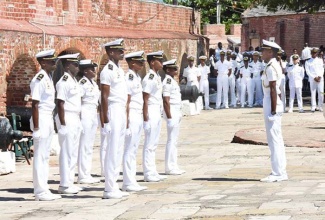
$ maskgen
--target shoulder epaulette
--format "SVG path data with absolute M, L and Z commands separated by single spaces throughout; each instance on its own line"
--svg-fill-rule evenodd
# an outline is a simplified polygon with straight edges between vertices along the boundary
M 248 67 L 252 68 L 254 67 L 250 66 Z
M 268 67 L 273 63 L 270 63 L 266 66 Z
M 150 74 L 149 77 L 149 79 L 153 79 L 154 78 L 154 74 Z
M 81 84 L 85 84 L 87 80 L 86 79 L 82 79 L 80 82 Z
M 64 75 L 63 78 L 64 82 L 65 81 L 68 79 L 68 75 Z
M 108 68 L 109 70 L 113 70 L 113 65 L 112 64 L 108 64 Z
M 133 74 L 129 74 L 129 80 L 133 80 L 134 77 Z
M 292 67 L 294 65 L 290 64 L 292 65 L 288 65 L 288 67 Z
M 239 67 L 241 68 L 245 67 L 243 66 Z
M 167 84 L 171 84 L 171 79 L 169 77 L 167 80 Z
M 40 80 L 38 81 L 42 80 L 43 76 L 44 78 L 44 74 L 40 74 L 37 76 L 37 80 Z

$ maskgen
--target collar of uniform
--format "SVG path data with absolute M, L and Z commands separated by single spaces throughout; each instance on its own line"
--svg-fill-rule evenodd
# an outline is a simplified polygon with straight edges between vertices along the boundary
M 196 68 L 194 64 L 192 67 L 188 66 L 189 69 L 195 69 Z
M 45 78 L 49 78 L 49 74 L 44 70 L 42 69 L 37 73 L 39 74 L 43 74 Z
M 134 74 L 132 75 L 138 76 L 138 74 L 131 69 L 130 70 L 129 68 L 128 73 Z
M 120 68 L 119 64 L 117 65 L 111 60 L 109 60 L 108 64 L 110 64 L 114 66 L 112 67 L 119 68 Z
M 91 81 L 85 76 L 84 76 L 79 80 L 85 79 L 87 83 Z
M 272 63 L 273 62 L 279 62 L 275 59 L 277 58 L 274 58 L 270 59 L 270 61 L 266 64 L 268 65 Z
M 149 73 L 155 74 L 156 75 L 160 75 L 154 71 L 155 70 L 149 69 Z

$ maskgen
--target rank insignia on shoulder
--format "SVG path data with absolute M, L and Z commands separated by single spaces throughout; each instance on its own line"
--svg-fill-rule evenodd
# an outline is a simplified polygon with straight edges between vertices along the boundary
M 268 67 L 273 63 L 270 63 L 266 66 Z
M 171 78 L 167 79 L 167 84 L 171 84 L 171 79 L 169 79 Z
M 80 82 L 81 84 L 85 84 L 86 83 L 86 79 L 82 79 Z
M 248 67 L 252 68 L 254 67 L 250 66 Z
M 38 81 L 42 80 L 43 76 L 44 78 L 44 74 L 40 74 L 37 76 L 37 80 L 40 80 Z
M 150 74 L 149 77 L 149 79 L 153 79 L 154 78 L 154 74 Z
M 129 80 L 133 80 L 134 76 L 131 74 L 129 74 Z
M 245 67 L 243 66 L 239 67 L 241 68 Z
M 288 65 L 288 67 L 292 67 L 294 65 Z
M 68 78 L 68 76 L 66 75 L 65 76 L 64 74 L 63 79 L 65 82 Z
M 108 68 L 109 70 L 113 70 L 113 65 L 112 64 L 108 64 Z

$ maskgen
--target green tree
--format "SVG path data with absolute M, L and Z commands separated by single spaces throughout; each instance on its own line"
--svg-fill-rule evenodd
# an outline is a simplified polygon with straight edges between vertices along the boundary
M 324 9 L 325 5 L 325 0 L 255 0 L 254 2 L 261 5 L 266 7 L 270 11 L 275 11 L 279 9 L 285 9 L 294 11 L 299 12 L 303 12 L 305 11 L 311 13 Z

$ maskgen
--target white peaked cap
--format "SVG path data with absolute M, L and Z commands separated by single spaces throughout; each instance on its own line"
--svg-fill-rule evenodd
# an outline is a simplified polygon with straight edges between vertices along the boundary
M 200 60 L 204 60 L 207 59 L 207 56 L 203 55 L 199 57 Z
M 142 61 L 146 60 L 144 58 L 144 51 L 139 51 L 135 52 L 129 53 L 124 56 L 125 59 L 138 60 L 144 60 Z
M 149 57 L 160 59 L 163 59 L 164 52 L 162 51 L 155 51 L 157 52 L 152 52 L 147 54 L 147 60 L 148 58 Z
M 89 66 L 95 67 L 99 66 L 90 59 L 86 59 L 84 60 L 80 60 L 79 63 L 80 66 Z
M 274 42 L 268 41 L 263 39 L 263 44 L 262 48 L 267 49 L 272 49 L 270 48 L 279 49 L 280 51 L 281 47 L 279 45 Z
M 52 49 L 43 51 L 40 52 L 35 55 L 36 58 L 40 58 L 54 56 L 55 52 L 55 49 Z
M 76 53 L 72 54 L 68 54 L 57 57 L 60 59 L 78 59 L 78 58 L 80 54 L 81 53 Z
M 111 48 L 124 49 L 124 40 L 125 39 L 121 38 L 110 42 L 108 42 L 102 45 L 102 47 L 103 47 L 107 48 L 105 47 Z

